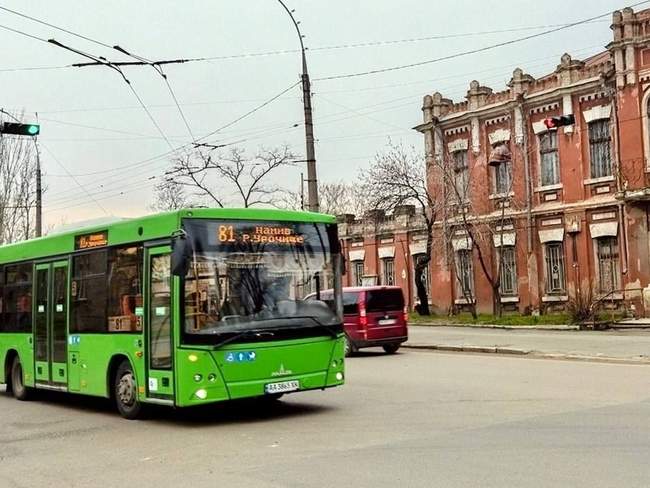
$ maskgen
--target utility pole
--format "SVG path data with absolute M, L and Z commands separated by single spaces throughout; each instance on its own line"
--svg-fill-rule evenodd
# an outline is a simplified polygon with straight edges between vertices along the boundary
M 289 15 L 293 23 L 298 34 L 301 48 L 302 72 L 301 76 L 303 95 L 305 130 L 307 173 L 308 203 L 308 210 L 312 212 L 319 212 L 319 207 L 318 190 L 315 153 L 312 115 L 311 94 L 311 88 L 307 65 L 305 49 L 303 41 L 303 37 L 300 31 L 299 26 L 293 15 L 293 11 L 288 8 L 282 0 L 278 0 L 279 2 Z

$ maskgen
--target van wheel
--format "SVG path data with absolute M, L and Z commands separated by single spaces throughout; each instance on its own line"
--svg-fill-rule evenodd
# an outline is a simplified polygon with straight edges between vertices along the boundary
M 24 385 L 24 379 L 22 366 L 20 360 L 18 356 L 16 356 L 13 361 L 11 371 L 11 381 L 13 394 L 16 399 L 23 401 L 28 400 L 30 392 L 29 388 Z
M 358 350 L 352 343 L 346 334 L 345 336 L 344 334 L 344 353 L 346 357 L 349 357 L 354 355 Z
M 123 418 L 131 420 L 139 418 L 142 412 L 142 405 L 139 401 L 135 376 L 130 362 L 125 360 L 120 365 L 117 370 L 114 381 L 113 390 L 116 406 L 118 411 Z
M 383 346 L 384 351 L 388 354 L 395 354 L 399 348 L 401 346 L 398 344 L 388 344 Z

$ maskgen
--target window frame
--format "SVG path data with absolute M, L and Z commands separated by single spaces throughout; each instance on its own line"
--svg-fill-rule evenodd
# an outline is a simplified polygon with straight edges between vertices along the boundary
M 454 200 L 456 200 L 460 203 L 464 203 L 468 201 L 469 187 L 469 156 L 467 148 L 462 150 L 458 150 L 451 153 L 453 177 L 454 195 Z M 460 182 L 461 188 L 458 187 Z
M 382 275 L 382 285 L 389 286 L 395 286 L 396 281 L 395 268 L 395 259 L 391 257 L 381 259 Z
M 516 246 L 512 245 L 502 246 L 498 248 L 499 269 L 500 273 L 499 288 L 499 292 L 501 296 L 518 296 L 517 256 Z M 506 290 L 503 285 L 506 281 L 505 279 L 506 268 L 509 274 L 509 281 L 512 287 Z M 508 269 L 506 266 L 506 259 L 504 259 L 505 252 L 512 255 L 508 257 Z
M 612 138 L 610 119 L 606 118 L 594 120 L 588 123 L 589 157 L 590 155 L 590 178 L 596 178 L 607 177 L 613 175 Z M 595 130 L 601 126 L 606 128 L 606 133 L 599 133 Z M 603 161 L 599 160 L 603 155 L 607 155 L 607 159 Z M 602 149 L 606 146 L 606 151 Z M 597 152 L 596 148 L 601 148 Z
M 602 236 L 594 239 L 595 255 L 596 266 L 598 275 L 598 289 L 600 294 L 608 294 L 616 292 L 621 289 L 621 281 L 620 252 L 618 236 Z M 611 287 L 605 287 L 605 277 L 610 280 Z M 609 252 L 605 255 L 602 251 L 603 248 L 609 248 Z M 608 270 L 604 269 L 606 265 L 610 265 Z
M 352 262 L 353 270 L 354 286 L 362 286 L 362 282 L 365 271 L 364 262 L 363 260 L 356 260 Z M 361 273 L 358 271 L 361 270 Z
M 561 183 L 559 148 L 558 143 L 557 130 L 547 130 L 538 135 L 539 165 L 539 181 L 541 187 L 555 185 Z M 546 171 L 545 170 L 546 165 L 549 164 L 549 159 L 553 169 L 554 178 L 553 181 L 546 181 L 545 178 Z M 546 145 L 545 144 L 546 139 L 552 142 L 552 144 Z
M 513 181 L 512 168 L 512 161 L 504 161 L 494 166 L 494 193 L 498 195 L 505 195 L 509 194 L 512 190 Z M 503 187 L 503 183 L 507 183 L 505 188 Z M 504 181 L 501 180 L 505 177 Z
M 563 241 L 551 241 L 544 244 L 544 274 L 545 280 L 544 287 L 546 295 L 562 295 L 566 293 L 566 269 L 564 251 L 565 253 Z M 551 267 L 554 263 L 552 260 L 551 249 L 557 249 L 559 250 L 556 255 L 555 264 L 559 265 L 559 278 L 555 280 L 552 277 L 552 271 Z M 560 286 L 555 288 L 553 281 L 560 281 Z
M 456 287 L 457 297 L 463 299 L 468 297 L 473 300 L 475 299 L 475 288 L 473 262 L 473 253 L 471 249 L 462 249 L 455 251 L 456 255 L 455 271 L 456 275 L 455 283 Z M 466 293 L 465 286 L 468 286 L 469 293 Z

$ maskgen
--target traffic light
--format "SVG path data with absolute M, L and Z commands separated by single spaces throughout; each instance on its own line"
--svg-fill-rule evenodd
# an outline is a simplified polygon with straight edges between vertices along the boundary
M 544 125 L 549 129 L 554 129 L 562 126 L 573 125 L 575 122 L 575 118 L 573 114 L 568 115 L 564 115 L 556 117 L 552 117 L 544 119 Z
M 37 136 L 40 132 L 40 125 L 34 124 L 26 124 L 11 122 L 5 122 L 0 125 L 0 134 L 8 134 L 26 136 Z

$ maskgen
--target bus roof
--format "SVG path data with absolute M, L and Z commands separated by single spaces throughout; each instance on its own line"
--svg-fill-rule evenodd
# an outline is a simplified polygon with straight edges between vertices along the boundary
M 73 252 L 75 248 L 75 240 L 76 236 L 98 234 L 107 231 L 107 245 L 118 245 L 170 237 L 173 232 L 179 229 L 182 218 L 205 218 L 235 220 L 258 220 L 302 222 L 336 223 L 335 217 L 327 214 L 287 210 L 251 208 L 197 208 L 179 210 L 126 219 L 119 219 L 112 222 L 102 222 L 16 243 L 0 246 L 0 264 L 40 258 Z

